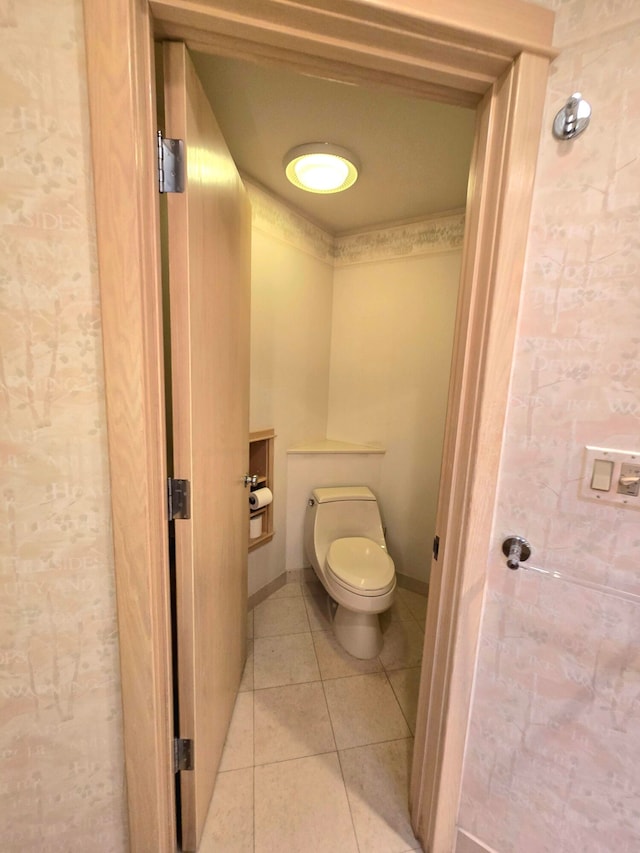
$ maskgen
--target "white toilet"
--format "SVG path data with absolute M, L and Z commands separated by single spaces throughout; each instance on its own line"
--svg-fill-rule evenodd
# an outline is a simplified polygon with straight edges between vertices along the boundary
M 394 562 L 387 552 L 378 505 L 374 494 L 366 486 L 315 488 L 309 501 L 305 521 L 305 548 L 307 557 L 328 594 L 338 605 L 333 618 L 334 633 L 338 641 L 347 652 L 360 659 L 374 658 L 381 650 L 383 643 L 379 614 L 390 608 L 394 600 L 396 581 Z

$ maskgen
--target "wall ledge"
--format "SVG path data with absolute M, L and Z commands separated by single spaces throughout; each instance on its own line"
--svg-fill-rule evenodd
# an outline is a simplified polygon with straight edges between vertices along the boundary
M 386 452 L 385 448 L 377 444 L 361 444 L 329 439 L 318 439 L 299 444 L 287 449 L 287 454 L 383 454 Z

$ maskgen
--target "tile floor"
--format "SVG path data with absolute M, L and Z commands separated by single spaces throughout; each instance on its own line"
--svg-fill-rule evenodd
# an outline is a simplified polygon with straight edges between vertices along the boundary
M 380 658 L 363 662 L 350 657 L 335 642 L 327 616 L 327 598 L 318 581 L 286 584 L 249 614 L 249 651 L 247 664 L 232 719 L 200 851 L 204 853 L 239 853 L 243 851 L 290 853 L 398 853 L 421 849 L 411 830 L 407 807 L 409 778 L 427 598 L 399 587 L 393 609 L 383 617 L 385 643 Z

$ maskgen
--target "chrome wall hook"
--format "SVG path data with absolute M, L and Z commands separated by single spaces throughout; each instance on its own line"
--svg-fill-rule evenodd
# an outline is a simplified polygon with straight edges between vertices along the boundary
M 573 94 L 564 107 L 556 115 L 553 124 L 553 133 L 556 138 L 562 140 L 566 140 L 573 139 L 584 131 L 589 123 L 591 115 L 591 107 L 589 103 L 583 99 L 581 93 L 578 92 Z
M 507 558 L 507 567 L 513 570 L 520 568 L 520 562 L 524 562 L 531 556 L 531 547 L 529 543 L 525 538 L 518 536 L 511 536 L 504 540 L 502 546 L 503 553 Z

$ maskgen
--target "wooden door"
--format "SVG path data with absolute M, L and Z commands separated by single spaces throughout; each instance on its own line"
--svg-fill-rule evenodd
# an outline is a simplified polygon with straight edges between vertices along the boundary
M 206 816 L 246 654 L 247 547 L 248 495 L 242 479 L 248 468 L 249 321 L 250 280 L 250 210 L 248 198 L 184 44 L 175 42 L 164 45 L 165 135 L 185 140 L 186 192 L 168 195 L 168 232 L 174 477 L 191 481 L 191 519 L 175 521 L 176 561 L 176 628 L 179 737 L 193 740 L 194 770 L 179 772 L 183 851 L 197 850 Z

